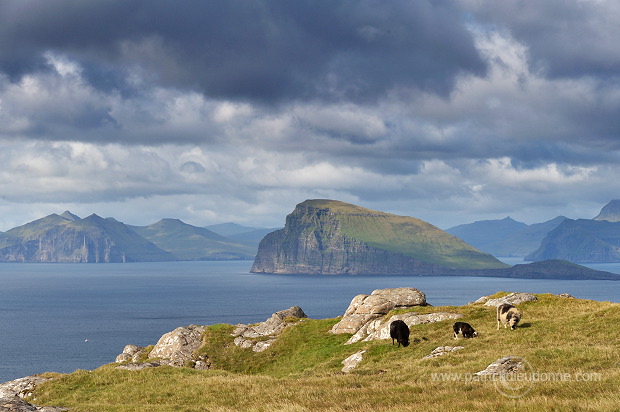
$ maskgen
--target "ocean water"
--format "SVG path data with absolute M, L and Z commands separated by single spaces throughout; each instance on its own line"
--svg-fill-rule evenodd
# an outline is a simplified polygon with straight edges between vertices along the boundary
M 370 276 L 298 276 L 250 274 L 251 261 L 230 262 L 186 262 L 107 264 L 42 264 L 0 263 L 0 382 L 47 371 L 67 373 L 79 369 L 92 369 L 113 361 L 126 344 L 146 345 L 155 344 L 161 335 L 178 327 L 193 324 L 209 325 L 219 323 L 252 323 L 266 320 L 273 312 L 299 305 L 310 318 L 329 318 L 342 315 L 353 297 L 380 288 L 415 287 L 423 291 L 431 305 L 463 305 L 480 297 L 500 291 L 520 291 L 536 293 L 569 293 L 579 298 L 620 302 L 620 282 L 606 281 L 537 280 L 470 277 Z M 620 273 L 620 264 L 590 265 L 595 268 Z M 509 264 L 520 263 L 514 260 L 505 259 Z

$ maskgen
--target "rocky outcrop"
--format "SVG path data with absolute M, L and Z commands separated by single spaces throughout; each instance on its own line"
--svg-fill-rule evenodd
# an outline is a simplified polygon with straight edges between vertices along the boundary
M 238 324 L 232 334 L 235 338 L 234 343 L 238 346 L 244 348 L 251 348 L 256 352 L 261 352 L 267 349 L 276 339 L 277 335 L 281 333 L 287 325 L 294 323 L 299 319 L 308 317 L 299 306 L 294 306 L 288 309 L 276 312 L 266 321 L 253 325 Z
M 122 353 L 116 357 L 115 362 L 120 363 L 124 362 L 131 361 L 135 363 L 138 362 L 141 357 L 145 355 L 145 348 L 135 345 L 130 344 L 125 346 Z
M 513 292 L 503 297 L 492 299 L 489 298 L 489 296 L 484 296 L 475 301 L 474 303 L 482 303 L 486 306 L 491 306 L 496 307 L 500 305 L 505 303 L 510 304 L 515 306 L 520 304 L 524 302 L 537 301 L 538 299 L 535 295 L 528 293 L 521 293 Z
M 386 316 L 392 309 L 402 309 L 427 305 L 425 294 L 416 288 L 403 287 L 400 288 L 377 289 L 369 295 L 358 295 L 354 297 L 341 320 L 331 328 L 331 332 L 336 334 L 349 333 L 353 335 L 345 344 L 351 344 L 355 342 L 389 338 L 389 324 L 395 320 L 402 320 L 409 326 L 431 323 L 449 319 L 456 319 L 463 316 L 459 314 L 442 312 L 427 314 L 406 313 L 392 316 L 386 320 Z
M 40 385 L 40 384 L 49 380 L 45 378 L 38 376 L 28 376 L 0 384 L 0 398 L 8 397 L 13 396 L 17 396 L 21 398 L 25 398 L 31 396 L 36 386 Z
M 115 361 L 122 364 L 117 366 L 117 369 L 138 370 L 165 365 L 176 367 L 191 367 L 197 369 L 210 369 L 211 361 L 207 355 L 195 353 L 202 344 L 206 326 L 190 325 L 186 327 L 180 327 L 163 335 L 148 354 L 146 348 L 135 345 L 126 345 L 122 353 L 117 356 Z M 255 352 L 260 352 L 268 348 L 287 325 L 294 323 L 301 318 L 308 318 L 302 309 L 296 305 L 291 308 L 274 313 L 270 318 L 263 322 L 253 325 L 247 325 L 241 324 L 237 325 L 233 333 L 235 337 L 234 343 L 238 346 L 252 348 Z M 149 361 L 140 361 L 147 357 Z
M 490 364 L 483 370 L 475 373 L 475 375 L 481 376 L 490 375 L 502 375 L 512 373 L 524 372 L 528 367 L 522 358 L 518 357 L 511 356 L 507 356 L 499 359 Z
M 67 408 L 47 406 L 38 406 L 27 402 L 23 399 L 32 395 L 35 387 L 49 380 L 38 376 L 29 376 L 0 384 L 0 412 L 22 412 L 29 411 L 54 412 L 67 411 Z
M 117 356 L 115 361 L 118 363 L 129 362 L 122 365 L 117 366 L 118 369 L 137 370 L 164 365 L 176 367 L 192 367 L 196 369 L 208 369 L 211 364 L 206 355 L 198 355 L 194 353 L 202 344 L 202 339 L 206 326 L 190 325 L 186 327 L 180 327 L 163 335 L 149 353 L 146 352 L 146 348 L 135 345 L 126 345 L 122 353 Z M 139 362 L 146 357 L 150 358 L 148 362 Z
M 561 294 L 557 294 L 556 296 L 569 299 L 576 299 L 575 297 L 567 293 L 559 293 Z
M 291 214 L 287 216 L 285 228 L 271 233 L 260 242 L 259 249 L 251 271 L 259 273 L 310 274 L 366 274 L 399 275 L 422 274 L 426 275 L 451 274 L 454 268 L 471 269 L 507 267 L 490 255 L 480 252 L 459 239 L 426 222 L 410 217 L 398 216 L 332 200 L 308 200 L 299 204 Z
M 333 326 L 332 333 L 348 333 L 355 334 L 366 325 L 370 322 L 387 314 L 390 310 L 397 309 L 408 308 L 416 306 L 423 306 L 427 304 L 425 294 L 419 290 L 414 288 L 392 288 L 390 289 L 379 289 L 375 290 L 369 295 L 358 295 L 354 297 L 340 322 Z
M 345 359 L 341 362 L 344 365 L 342 369 L 342 372 L 349 372 L 357 367 L 359 363 L 363 360 L 363 354 L 367 352 L 365 350 L 361 350 L 351 355 Z
M 162 336 L 149 354 L 149 358 L 162 358 L 161 362 L 164 364 L 177 367 L 185 366 L 194 361 L 194 351 L 202 345 L 202 336 L 206 329 L 204 326 L 192 325 L 185 327 L 180 327 Z
M 433 350 L 430 354 L 423 357 L 423 359 L 435 358 L 436 357 L 443 356 L 448 354 L 459 350 L 464 349 L 464 347 L 462 346 L 440 346 Z
M 67 411 L 70 409 L 66 408 L 47 406 L 39 406 L 31 404 L 22 399 L 17 396 L 13 396 L 11 397 L 0 397 L 0 412 L 29 412 L 33 411 L 44 412 L 56 412 Z

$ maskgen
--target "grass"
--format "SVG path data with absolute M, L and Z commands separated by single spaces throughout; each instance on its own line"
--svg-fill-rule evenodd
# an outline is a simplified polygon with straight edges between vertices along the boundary
M 458 312 L 479 331 L 479 338 L 455 341 L 452 337 L 450 321 L 411 327 L 411 346 L 397 349 L 389 340 L 343 345 L 350 335 L 334 335 L 328 332 L 337 319 L 305 320 L 288 327 L 274 344 L 264 352 L 258 353 L 232 345 L 231 325 L 212 325 L 208 329 L 200 352 L 209 354 L 214 369 L 201 371 L 185 368 L 162 367 L 135 371 L 116 370 L 113 363 L 92 371 L 80 371 L 60 376 L 36 389 L 34 404 L 70 407 L 72 411 L 300 411 L 326 410 L 330 411 L 363 410 L 391 411 L 424 410 L 462 411 L 485 410 L 514 411 L 564 410 L 609 411 L 617 410 L 620 403 L 620 367 L 619 336 L 615 329 L 620 322 L 620 304 L 561 298 L 541 293 L 538 301 L 518 305 L 524 315 L 522 325 L 514 331 L 507 329 L 496 330 L 495 309 L 478 304 L 456 307 L 421 307 L 413 310 L 418 313 L 441 311 Z M 525 358 L 541 376 L 560 376 L 565 378 L 534 382 L 530 391 L 523 396 L 513 399 L 500 395 L 492 381 L 475 381 L 472 375 L 497 359 L 509 355 Z M 366 350 L 362 363 L 350 374 L 341 373 L 341 360 L 362 349 Z M 421 359 L 435 348 L 444 345 L 462 345 L 464 349 L 439 358 Z

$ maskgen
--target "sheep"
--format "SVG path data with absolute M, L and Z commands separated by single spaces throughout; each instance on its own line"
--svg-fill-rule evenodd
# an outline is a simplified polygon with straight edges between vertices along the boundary
M 497 306 L 497 329 L 499 330 L 501 324 L 504 324 L 505 329 L 509 324 L 512 331 L 517 325 L 520 321 L 522 316 L 521 312 L 514 306 L 510 304 L 505 303 Z
M 458 339 L 458 334 L 460 333 L 463 337 L 464 338 L 471 338 L 476 337 L 479 335 L 478 334 L 473 328 L 470 324 L 463 322 L 457 322 L 453 324 L 454 339 Z
M 398 343 L 398 348 L 402 343 L 403 347 L 409 346 L 409 336 L 410 332 L 409 328 L 405 322 L 401 320 L 396 320 L 390 323 L 390 336 L 392 339 L 392 346 L 394 343 L 395 338 Z

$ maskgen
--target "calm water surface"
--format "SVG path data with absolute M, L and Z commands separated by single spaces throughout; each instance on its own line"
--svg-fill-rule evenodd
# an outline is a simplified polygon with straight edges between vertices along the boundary
M 126 344 L 148 345 L 156 343 L 161 335 L 178 327 L 191 324 L 252 323 L 265 320 L 276 311 L 298 304 L 310 318 L 329 318 L 341 315 L 355 295 L 381 288 L 412 286 L 424 291 L 431 305 L 461 305 L 497 291 L 523 291 L 537 293 L 569 293 L 579 298 L 620 302 L 620 281 L 594 281 L 534 280 L 470 277 L 297 276 L 250 274 L 251 261 L 231 262 L 181 262 L 114 264 L 44 264 L 0 263 L 0 382 L 46 371 L 71 372 L 77 369 L 91 369 L 113 361 Z M 620 273 L 620 264 L 590 265 L 602 270 Z M 506 258 L 507 263 L 521 263 Z

